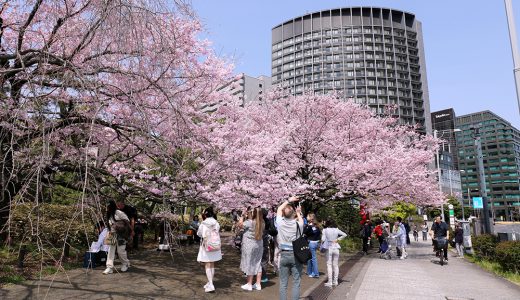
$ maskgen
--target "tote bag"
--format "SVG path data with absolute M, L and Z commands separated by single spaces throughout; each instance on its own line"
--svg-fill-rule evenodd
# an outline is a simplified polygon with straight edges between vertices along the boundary
M 300 230 L 299 224 L 296 222 L 297 230 L 297 236 L 298 238 L 292 242 L 293 247 L 293 251 L 296 259 L 297 260 L 301 263 L 304 264 L 312 258 L 312 256 L 311 252 L 309 248 L 309 244 L 306 238 L 302 234 Z

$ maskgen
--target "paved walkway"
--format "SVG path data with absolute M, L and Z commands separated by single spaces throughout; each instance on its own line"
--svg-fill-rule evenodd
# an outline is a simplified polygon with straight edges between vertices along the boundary
M 483 270 L 471 263 L 456 257 L 453 253 L 449 253 L 449 265 L 440 266 L 437 259 L 433 254 L 430 239 L 426 242 L 412 242 L 408 259 L 404 260 L 383 260 L 374 254 L 363 258 L 348 272 L 341 283 L 327 299 L 333 300 L 354 299 L 358 300 L 371 299 L 399 300 L 426 299 L 461 300 L 466 299 L 499 300 L 520 300 L 520 287 Z
M 103 268 L 97 268 L 93 270 L 77 269 L 55 277 L 49 276 L 40 281 L 28 281 L 22 284 L 0 288 L 0 299 L 4 300 L 13 299 L 147 299 L 243 299 L 253 300 L 268 299 L 274 300 L 279 298 L 279 279 L 271 271 L 269 275 L 270 281 L 262 285 L 262 291 L 246 292 L 239 287 L 247 281 L 239 269 L 240 261 L 240 256 L 239 252 L 226 244 L 223 248 L 224 255 L 222 260 L 216 264 L 215 281 L 216 293 L 205 294 L 203 286 L 206 282 L 206 277 L 202 266 L 196 262 L 198 246 L 187 246 L 173 252 L 172 257 L 169 252 L 157 252 L 153 250 L 146 250 L 138 254 L 130 255 L 132 266 L 128 272 L 108 275 L 102 275 Z M 304 276 L 302 280 L 301 292 L 303 293 L 325 278 L 322 273 L 321 279 L 315 279 Z M 323 256 L 319 256 L 320 271 L 326 269 L 326 264 Z M 120 266 L 116 259 L 116 269 Z M 292 287 L 289 283 L 289 292 Z

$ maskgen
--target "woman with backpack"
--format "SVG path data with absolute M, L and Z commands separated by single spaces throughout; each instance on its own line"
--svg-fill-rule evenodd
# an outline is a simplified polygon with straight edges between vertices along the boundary
M 258 207 L 247 213 L 248 218 L 245 222 L 242 218 L 239 222 L 239 227 L 242 227 L 244 231 L 242 244 L 242 248 L 240 268 L 247 276 L 247 283 L 241 286 L 241 288 L 248 291 L 257 290 L 261 290 L 261 282 L 262 270 L 261 263 L 263 251 L 263 235 L 265 227 L 263 216 L 262 209 Z M 253 277 L 256 276 L 256 282 L 253 286 Z
M 327 227 L 323 230 L 322 235 L 322 249 L 326 249 L 327 264 L 328 278 L 328 282 L 324 285 L 330 287 L 334 285 L 338 285 L 339 267 L 338 263 L 339 259 L 339 253 L 341 248 L 338 241 L 344 239 L 347 235 L 345 233 L 338 229 L 335 220 L 330 219 L 325 222 Z
M 203 220 L 198 228 L 197 235 L 202 239 L 199 249 L 197 261 L 205 264 L 205 269 L 208 282 L 204 287 L 206 293 L 216 291 L 213 282 L 215 268 L 213 263 L 222 259 L 220 235 L 219 236 L 220 227 L 216 219 L 216 215 L 212 207 L 208 207 L 203 211 L 202 216 Z
M 109 250 L 107 256 L 106 268 L 103 272 L 104 275 L 113 274 L 115 254 L 117 249 L 118 256 L 122 263 L 121 272 L 126 272 L 130 266 L 130 262 L 127 257 L 126 246 L 127 241 L 130 236 L 130 232 L 131 230 L 128 216 L 121 210 L 117 209 L 116 202 L 112 200 L 109 203 L 107 207 L 108 233 L 105 239 L 105 244 L 109 245 Z

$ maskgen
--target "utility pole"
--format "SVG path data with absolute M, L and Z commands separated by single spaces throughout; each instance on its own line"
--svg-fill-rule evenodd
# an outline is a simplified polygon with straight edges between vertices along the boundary
M 476 125 L 472 127 L 474 134 L 475 144 L 477 156 L 477 161 L 479 176 L 479 184 L 480 192 L 483 202 L 483 208 L 484 228 L 485 233 L 491 233 L 487 195 L 484 169 L 483 160 L 482 148 L 481 144 L 480 127 Z
M 520 74 L 517 73 L 520 72 L 520 55 L 518 51 L 518 43 L 516 31 L 516 28 L 513 11 L 512 2 L 511 0 L 505 0 L 505 5 L 508 24 L 509 33 L 512 53 L 514 68 L 513 70 L 514 74 L 516 88 L 518 107 L 519 105 L 519 113 L 520 111 Z

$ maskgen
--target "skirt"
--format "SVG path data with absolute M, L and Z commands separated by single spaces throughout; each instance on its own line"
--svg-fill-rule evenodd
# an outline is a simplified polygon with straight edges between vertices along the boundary
M 263 252 L 263 241 L 244 237 L 242 244 L 241 260 L 240 267 L 241 271 L 247 275 L 252 276 L 257 274 L 262 271 L 261 264 Z

